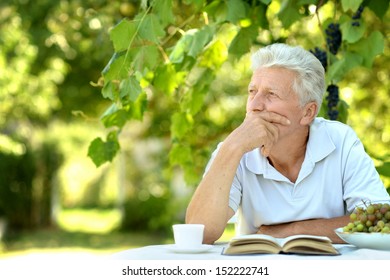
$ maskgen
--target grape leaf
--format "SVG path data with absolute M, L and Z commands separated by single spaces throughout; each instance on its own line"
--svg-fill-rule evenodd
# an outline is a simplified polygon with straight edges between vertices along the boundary
M 123 19 L 113 28 L 111 29 L 110 34 L 110 39 L 112 40 L 115 52 L 119 53 L 120 52 L 129 49 L 132 44 L 136 44 L 136 45 L 141 43 L 140 39 L 137 33 L 137 25 L 132 21 L 126 20 L 128 19 Z
M 252 25 L 246 28 L 241 28 L 231 43 L 229 47 L 229 53 L 230 53 L 239 57 L 243 56 L 242 55 L 247 53 L 258 35 L 258 28 L 256 25 Z
M 170 61 L 173 63 L 181 63 L 184 59 L 185 55 L 188 51 L 192 43 L 194 34 L 198 31 L 195 29 L 191 29 L 186 32 L 179 40 L 176 44 L 171 53 L 169 57 Z
M 144 68 L 153 69 L 162 61 L 162 58 L 159 51 L 157 46 L 155 45 L 146 45 L 136 49 L 137 52 L 134 56 L 133 63 L 133 67 L 135 71 L 137 70 L 143 72 Z
M 297 21 L 302 17 L 304 16 L 299 13 L 300 6 L 298 5 L 296 0 L 284 0 L 282 3 L 281 7 L 277 15 L 280 21 L 281 21 L 284 28 L 289 28 L 293 23 Z
M 121 81 L 120 86 L 120 91 L 119 89 L 120 94 L 120 98 L 126 102 L 127 100 L 134 101 L 136 100 L 139 95 L 142 91 L 142 89 L 139 82 L 138 81 L 134 76 L 131 76 Z
M 104 162 L 112 161 L 116 154 L 120 148 L 120 146 L 117 139 L 117 133 L 115 132 L 110 132 L 107 137 L 107 141 L 103 141 L 100 137 L 94 139 L 90 144 L 88 150 L 88 155 L 92 160 L 97 167 L 101 166 Z
M 205 25 L 201 30 L 196 30 L 192 35 L 192 39 L 190 42 L 188 51 L 188 55 L 197 58 L 197 57 L 203 50 L 204 46 L 210 42 L 213 37 L 213 34 L 216 30 L 209 25 Z
M 259 26 L 261 28 L 265 29 L 269 29 L 269 25 L 268 20 L 266 15 L 268 6 L 264 4 L 260 3 L 259 5 L 254 7 L 251 11 L 250 13 L 251 13 L 250 17 L 254 23 L 254 24 Z
M 345 22 L 341 24 L 340 28 L 342 33 L 342 38 L 349 43 L 354 43 L 361 39 L 364 35 L 366 28 L 366 24 L 363 22 L 359 22 L 359 26 L 353 26 L 351 21 L 345 21 Z
M 190 147 L 181 145 L 180 143 L 174 143 L 170 151 L 169 156 L 170 163 L 172 166 L 177 164 L 180 165 L 184 165 L 187 163 L 191 163 L 193 160 L 191 151 Z
M 383 18 L 388 10 L 390 3 L 390 1 L 388 0 L 376 0 L 374 1 L 369 1 L 368 6 L 379 18 Z
M 192 128 L 193 120 L 191 116 L 191 115 L 181 112 L 177 112 L 172 115 L 171 120 L 171 128 L 172 138 L 176 139 L 180 139 L 184 137 Z
M 138 120 L 142 120 L 143 118 L 144 113 L 146 110 L 148 102 L 147 100 L 147 96 L 145 92 L 142 92 L 134 103 L 128 105 L 126 105 L 130 107 L 131 111 L 131 117 L 134 119 Z
M 361 4 L 362 4 L 363 0 L 341 0 L 342 7 L 344 12 L 349 11 L 347 10 L 352 10 L 352 12 L 358 11 L 357 10 Z
M 169 95 L 173 93 L 178 86 L 183 82 L 187 74 L 187 72 L 176 72 L 175 67 L 171 64 L 167 64 L 157 68 L 155 72 L 155 77 L 153 83 L 156 88 Z
M 203 6 L 204 2 L 204 0 L 183 0 L 184 3 L 188 5 L 191 4 L 195 5 L 196 8 L 199 9 Z
M 199 64 L 199 66 L 204 67 L 215 70 L 220 68 L 222 64 L 226 61 L 228 55 L 227 52 L 226 45 L 219 40 L 216 40 L 214 43 L 207 48 L 200 59 Z
M 132 53 L 130 52 L 123 51 L 119 53 L 114 53 L 114 54 L 108 63 L 105 67 L 102 72 L 103 78 L 104 76 L 105 81 L 112 80 L 119 80 L 128 76 L 129 73 L 131 68 Z
M 231 22 L 233 23 L 237 23 L 238 22 L 242 19 L 246 17 L 246 8 L 244 3 L 243 2 L 243 1 L 232 0 L 228 0 L 227 3 L 227 15 L 226 19 Z
M 228 10 L 226 3 L 223 1 L 211 1 L 210 4 L 205 7 L 204 10 L 207 14 L 214 18 L 216 23 L 221 23 L 226 21 Z
M 174 18 L 172 3 L 172 0 L 159 0 L 153 2 L 153 10 L 157 15 L 160 20 L 162 25 L 164 26 L 170 23 L 173 23 L 175 19 Z
M 152 42 L 157 43 L 159 42 L 159 37 L 163 37 L 165 34 L 165 32 L 158 18 L 155 14 L 148 14 L 148 15 L 140 17 L 139 20 L 139 34 L 141 38 Z
M 371 67 L 376 56 L 384 52 L 384 45 L 385 43 L 383 34 L 378 31 L 374 31 L 374 32 L 370 34 L 370 36 L 355 43 L 356 44 L 351 44 L 350 47 L 351 51 L 356 53 L 362 56 L 363 60 L 362 65 L 368 68 L 370 68 Z
M 113 82 L 111 81 L 106 81 L 102 89 L 102 96 L 105 98 L 107 98 L 113 101 L 115 101 L 118 99 L 119 95 L 117 88 Z
M 106 128 L 115 126 L 119 128 L 122 128 L 129 118 L 128 113 L 123 109 L 119 109 L 117 105 L 114 102 L 103 114 L 101 117 L 101 121 Z
M 346 52 L 344 56 L 339 60 L 332 63 L 328 69 L 326 79 L 329 84 L 332 80 L 334 84 L 335 83 L 336 83 L 343 79 L 344 76 L 352 69 L 362 64 L 363 62 L 363 58 L 358 54 L 354 53 Z

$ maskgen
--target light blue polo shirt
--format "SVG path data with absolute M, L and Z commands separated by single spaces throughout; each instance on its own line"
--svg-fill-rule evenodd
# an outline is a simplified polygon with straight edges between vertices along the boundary
M 238 215 L 238 234 L 248 234 L 257 232 L 258 228 L 264 224 L 269 225 L 290 222 L 300 220 L 337 217 L 350 213 L 361 200 L 378 200 L 389 199 L 389 196 L 376 170 L 372 160 L 365 151 L 361 142 L 353 130 L 343 123 L 316 118 L 311 126 L 305 157 L 297 181 L 293 183 L 270 164 L 267 158 L 263 157 L 258 149 L 248 152 L 242 157 L 231 187 L 229 205 Z M 218 151 L 218 147 L 212 157 L 210 163 Z

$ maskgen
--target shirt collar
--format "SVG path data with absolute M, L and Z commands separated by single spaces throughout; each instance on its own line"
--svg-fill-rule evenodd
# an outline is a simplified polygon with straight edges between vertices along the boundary
M 326 157 L 335 150 L 335 146 L 330 136 L 329 135 L 322 118 L 316 118 L 311 125 L 305 158 L 304 162 L 310 161 L 313 165 Z M 257 148 L 245 154 L 245 164 L 249 171 L 256 174 L 266 174 L 269 169 L 269 163 L 267 159 L 261 155 L 259 148 Z

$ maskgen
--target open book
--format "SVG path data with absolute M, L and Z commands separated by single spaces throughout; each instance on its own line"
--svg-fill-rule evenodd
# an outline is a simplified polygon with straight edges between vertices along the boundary
M 252 234 L 248 235 L 244 235 L 233 238 L 223 250 L 222 254 L 227 255 L 252 254 L 268 254 L 291 253 L 298 254 L 321 255 L 339 255 L 339 252 L 334 248 L 330 239 L 324 236 L 304 235 L 295 235 L 285 238 L 275 238 L 271 236 L 262 234 Z

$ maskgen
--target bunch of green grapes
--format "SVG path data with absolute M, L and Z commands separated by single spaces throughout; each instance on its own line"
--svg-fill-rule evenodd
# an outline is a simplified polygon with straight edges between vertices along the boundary
M 357 206 L 354 211 L 350 215 L 350 221 L 347 225 L 343 227 L 343 232 L 362 232 L 371 233 L 375 232 L 386 233 L 390 233 L 390 203 L 371 203 L 363 202 L 363 206 Z

